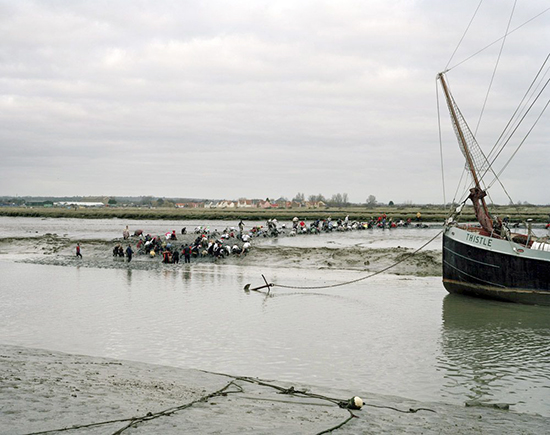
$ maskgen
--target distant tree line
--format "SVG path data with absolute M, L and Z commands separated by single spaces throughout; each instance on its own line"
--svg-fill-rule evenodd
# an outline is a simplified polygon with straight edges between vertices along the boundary
M 351 205 L 349 201 L 347 193 L 337 193 L 328 198 L 321 194 L 313 195 L 309 195 L 307 201 L 316 203 L 318 202 L 322 202 L 329 206 L 338 207 L 345 207 Z M 306 202 L 305 195 L 304 193 L 297 193 L 292 200 L 294 202 L 300 203 L 302 204 Z

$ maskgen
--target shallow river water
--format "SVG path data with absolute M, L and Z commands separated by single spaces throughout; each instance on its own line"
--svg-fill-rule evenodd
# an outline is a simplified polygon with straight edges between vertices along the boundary
M 102 269 L 18 263 L 0 254 L 0 339 L 2 343 L 123 359 L 354 390 L 368 391 L 423 400 L 461 404 L 469 400 L 511 403 L 514 410 L 550 416 L 550 309 L 487 301 L 446 294 L 439 277 L 421 277 L 384 274 L 357 283 L 330 289 L 307 290 L 274 288 L 269 295 L 242 291 L 245 284 L 261 285 L 263 273 L 270 281 L 291 286 L 311 286 L 337 283 L 363 276 L 362 272 L 324 269 L 270 267 L 268 263 L 251 266 L 216 264 L 167 265 L 158 270 Z M 354 244 L 417 247 L 438 233 L 436 228 L 389 231 L 378 230 L 269 240 L 262 243 L 289 245 L 300 243 L 334 247 Z M 24 220 L 2 218 L 2 237 L 21 237 L 48 232 L 96 239 L 120 237 L 121 221 Z M 196 222 L 156 222 L 160 230 L 192 228 Z M 439 239 L 430 248 L 439 250 Z M 209 225 L 234 225 L 216 222 Z

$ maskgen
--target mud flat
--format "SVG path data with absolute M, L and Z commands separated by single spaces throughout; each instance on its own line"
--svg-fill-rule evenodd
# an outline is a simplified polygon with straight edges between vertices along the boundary
M 266 239 L 257 238 L 252 240 L 253 248 L 247 255 L 232 255 L 216 260 L 211 257 L 191 259 L 192 263 L 209 263 L 240 265 L 254 265 L 269 264 L 269 267 L 287 267 L 317 269 L 333 269 L 363 271 L 367 273 L 377 272 L 399 262 L 397 266 L 389 268 L 386 273 L 417 276 L 441 276 L 441 256 L 439 251 L 423 250 L 411 257 L 412 249 L 400 247 L 377 248 L 356 246 L 346 247 L 313 247 L 279 246 L 261 243 Z M 119 239 L 110 241 L 100 240 L 87 240 L 82 243 L 83 260 L 75 257 L 76 240 L 55 234 L 46 234 L 34 237 L 22 237 L 0 238 L 0 253 L 7 259 L 37 264 L 102 268 L 152 270 L 167 268 L 187 267 L 182 264 L 163 264 L 160 258 L 150 258 L 146 255 L 134 255 L 130 264 L 121 258 L 112 258 L 112 248 L 118 243 L 125 245 L 129 242 Z M 195 239 L 196 235 L 179 236 L 176 245 L 190 243 Z M 236 244 L 237 240 L 228 240 L 229 245 Z M 135 250 L 136 240 L 129 240 Z M 313 238 L 318 236 L 311 235 L 299 237 Z
M 0 344 L 0 433 L 13 435 L 35 433 L 113 434 L 117 433 L 140 434 L 220 433 L 227 434 L 250 433 L 266 434 L 277 433 L 291 434 L 320 433 L 346 422 L 332 433 L 345 434 L 369 433 L 454 434 L 500 434 L 504 433 L 527 434 L 545 433 L 550 425 L 550 418 L 516 413 L 484 406 L 463 406 L 420 402 L 403 398 L 371 394 L 365 389 L 349 391 L 241 377 L 247 374 L 221 374 L 118 360 L 69 354 Z M 359 395 L 366 404 L 362 409 L 349 411 L 326 399 L 346 400 Z M 132 422 L 136 425 L 120 432 Z

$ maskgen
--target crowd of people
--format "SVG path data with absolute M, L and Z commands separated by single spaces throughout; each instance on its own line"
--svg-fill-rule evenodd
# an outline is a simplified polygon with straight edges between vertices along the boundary
M 296 217 L 292 219 L 292 228 L 289 235 L 306 234 L 317 234 L 322 232 L 343 231 L 371 229 L 375 228 L 382 229 L 387 229 L 401 227 L 408 227 L 412 226 L 421 227 L 428 227 L 421 220 L 421 216 L 418 212 L 415 222 L 410 218 L 406 220 L 395 220 L 383 213 L 377 217 L 372 217 L 366 221 L 351 221 L 348 215 L 343 219 L 332 220 L 331 216 L 324 219 L 317 219 L 309 224 L 304 221 Z M 271 220 L 270 233 L 279 233 L 276 220 Z M 286 229 L 284 224 L 281 229 Z M 269 227 L 270 221 L 267 222 Z
M 128 240 L 132 238 L 137 239 L 135 246 L 137 255 L 143 255 L 149 258 L 162 258 L 162 263 L 169 263 L 178 264 L 182 258 L 185 263 L 190 263 L 192 259 L 208 257 L 218 259 L 233 255 L 244 255 L 251 250 L 251 235 L 244 232 L 244 222 L 239 223 L 239 231 L 235 228 L 227 228 L 221 232 L 216 231 L 212 232 L 206 227 L 197 227 L 194 232 L 196 236 L 192 241 L 180 242 L 175 230 L 166 233 L 162 236 L 154 236 L 145 233 L 141 230 L 136 230 L 132 237 L 127 226 L 123 231 L 123 239 Z M 134 253 L 130 243 L 125 250 L 120 242 L 113 249 L 113 257 L 131 260 Z M 182 228 L 181 233 L 184 239 L 189 239 L 186 228 Z M 253 234 L 258 230 L 254 228 L 249 232 Z
M 192 233 L 187 233 L 187 228 L 182 228 L 181 233 L 183 241 L 179 241 L 175 229 L 160 236 L 154 236 L 145 233 L 140 228 L 131 236 L 127 225 L 123 231 L 123 240 L 137 239 L 135 246 L 137 255 L 143 255 L 149 258 L 161 258 L 163 263 L 169 263 L 178 264 L 182 258 L 184 263 L 190 263 L 192 259 L 205 258 L 209 257 L 216 260 L 230 256 L 240 256 L 245 255 L 250 251 L 252 239 L 258 237 L 275 237 L 282 235 L 294 236 L 304 234 L 318 234 L 324 232 L 360 230 L 376 228 L 386 229 L 411 226 L 423 226 L 419 213 L 415 223 L 412 219 L 395 221 L 384 213 L 376 218 L 372 217 L 367 221 L 351 221 L 347 215 L 344 219 L 332 220 L 331 216 L 324 219 L 317 219 L 308 223 L 304 220 L 297 217 L 292 219 L 291 225 L 281 224 L 275 219 L 268 219 L 265 225 L 256 225 L 247 230 L 243 221 L 239 222 L 237 227 L 227 227 L 221 232 L 216 230 L 212 231 L 206 226 L 197 226 Z M 113 258 L 125 258 L 130 262 L 134 253 L 131 243 L 125 250 L 120 242 L 113 249 Z

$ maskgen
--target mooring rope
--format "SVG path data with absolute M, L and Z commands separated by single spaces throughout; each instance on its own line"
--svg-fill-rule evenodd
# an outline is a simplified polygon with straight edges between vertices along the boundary
M 414 251 L 405 255 L 402 259 L 380 270 L 369 275 L 365 276 L 352 280 L 340 283 L 328 285 L 320 286 L 292 286 L 274 283 L 270 283 L 270 287 L 276 287 L 290 289 L 310 290 L 317 289 L 324 289 L 338 287 L 362 281 L 380 274 L 388 270 L 409 259 L 420 251 L 437 238 L 443 233 L 443 229 L 441 231 L 421 246 Z
M 205 402 L 211 398 L 222 396 L 226 396 L 231 393 L 238 393 L 243 392 L 242 387 L 235 383 L 234 379 L 222 388 L 216 391 L 191 402 L 175 407 L 170 408 L 154 413 L 149 412 L 145 415 L 140 417 L 134 417 L 111 420 L 79 425 L 75 425 L 68 427 L 29 433 L 24 435 L 41 435 L 72 430 L 102 426 L 111 424 L 128 422 L 128 424 L 120 429 L 113 433 L 113 435 L 119 435 L 124 431 L 138 424 L 164 416 L 168 416 L 178 411 L 180 411 L 190 407 L 197 403 Z M 234 386 L 237 390 L 228 390 L 230 386 Z
M 245 377 L 213 372 L 202 370 L 202 372 L 232 378 L 232 380 L 220 389 L 188 403 L 178 406 L 169 408 L 155 413 L 149 412 L 144 416 L 90 423 L 62 428 L 30 433 L 25 435 L 41 435 L 58 432 L 69 431 L 78 429 L 95 427 L 117 423 L 122 423 L 127 422 L 127 425 L 114 432 L 112 435 L 119 435 L 128 429 L 151 420 L 162 417 L 169 416 L 179 411 L 184 410 L 198 403 L 205 402 L 214 397 L 225 397 L 232 393 L 244 393 L 243 387 L 236 383 L 238 381 L 250 383 L 265 387 L 273 388 L 280 394 L 289 395 L 300 398 L 308 398 L 324 400 L 328 401 L 349 412 L 350 416 L 339 424 L 328 429 L 318 432 L 318 435 L 329 433 L 343 426 L 354 418 L 360 418 L 351 411 L 361 409 L 354 406 L 352 402 L 355 397 L 350 400 L 344 400 L 296 389 L 292 386 L 288 388 L 283 387 L 252 377 Z M 389 409 L 402 413 L 415 413 L 419 411 L 437 412 L 428 408 L 410 408 L 407 410 L 403 410 L 390 406 L 378 405 L 363 403 L 362 406 L 366 406 Z M 310 403 L 296 402 L 291 403 L 301 405 L 314 405 Z M 260 398 L 257 400 L 270 400 Z M 229 388 L 234 386 L 234 390 Z

